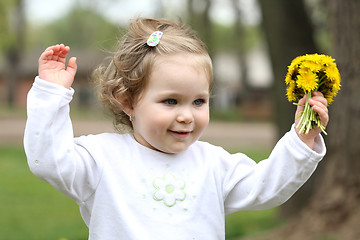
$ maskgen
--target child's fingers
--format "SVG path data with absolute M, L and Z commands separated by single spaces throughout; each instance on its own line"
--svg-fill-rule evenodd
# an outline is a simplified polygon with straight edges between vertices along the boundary
M 316 94 L 311 98 L 309 100 L 309 104 L 312 106 L 317 106 L 319 107 L 327 110 L 328 103 L 326 98 L 324 98 L 323 94 L 319 93 L 321 94 Z
M 313 93 L 312 91 L 312 96 L 324 96 L 323 93 L 322 93 L 318 91 L 314 91 Z
M 66 56 L 70 49 L 69 47 L 64 45 L 65 44 L 59 44 L 57 45 L 51 46 L 46 49 L 41 55 L 39 59 L 39 62 L 44 61 L 51 61 L 49 60 L 65 62 L 65 60 Z
M 39 59 L 39 63 L 42 63 L 47 61 L 51 59 L 51 57 L 54 53 L 55 52 L 51 49 L 49 49 L 45 50 L 40 56 Z
M 329 118 L 328 109 L 327 107 L 328 103 L 326 99 L 324 98 L 322 93 L 317 92 L 316 91 L 314 95 L 310 100 L 309 98 L 309 103 L 313 108 L 316 113 L 318 113 L 320 120 L 323 126 L 325 126 L 328 124 Z
M 66 46 L 65 47 L 62 43 L 61 45 L 61 48 L 60 48 L 58 56 L 61 58 L 66 58 L 67 53 L 70 51 L 70 47 Z
M 53 45 L 55 46 L 51 46 L 45 49 L 45 50 L 40 56 L 39 60 L 52 60 L 53 56 L 56 55 L 57 50 L 58 52 L 59 45 Z
M 329 117 L 328 110 L 329 109 L 316 105 L 313 106 L 314 111 L 318 114 L 322 125 L 325 127 L 326 127 L 329 121 Z
M 66 55 L 69 51 L 69 47 L 65 47 L 64 44 L 59 44 L 54 46 L 53 45 L 52 49 L 54 52 L 52 56 L 52 59 L 50 60 L 54 60 L 56 61 L 60 59 L 62 62 L 65 59 Z
M 70 49 L 68 46 L 64 47 L 66 46 L 62 45 L 59 50 L 56 54 L 55 56 L 54 54 L 54 58 L 53 60 L 60 62 L 65 63 L 66 59 L 66 56 Z
M 54 45 L 49 47 L 44 51 L 47 51 L 52 50 L 53 52 L 52 56 L 57 56 L 59 52 L 60 48 L 60 45 L 58 44 L 56 45 Z
M 321 92 L 315 92 L 314 91 L 313 96 L 311 99 L 315 101 L 319 101 L 320 102 L 326 106 L 328 105 L 327 99 L 324 96 Z

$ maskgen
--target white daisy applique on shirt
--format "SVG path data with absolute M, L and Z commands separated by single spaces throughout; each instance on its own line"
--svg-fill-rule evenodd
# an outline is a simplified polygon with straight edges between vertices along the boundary
M 185 181 L 181 179 L 177 179 L 174 175 L 167 173 L 161 178 L 155 178 L 153 182 L 153 185 L 156 189 L 153 195 L 154 200 L 159 201 L 163 201 L 166 206 L 169 207 L 173 207 L 176 203 L 178 201 L 184 201 L 186 198 L 186 194 L 184 191 L 185 185 Z

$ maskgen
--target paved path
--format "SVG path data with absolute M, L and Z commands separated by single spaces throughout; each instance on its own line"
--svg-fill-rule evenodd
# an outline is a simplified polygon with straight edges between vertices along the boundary
M 276 137 L 276 129 L 274 125 L 270 123 L 245 123 L 211 122 L 204 134 L 201 140 L 207 141 L 213 144 L 221 146 L 228 149 L 255 148 L 262 147 L 271 148 L 274 146 Z M 0 119 L 0 144 L 22 144 L 23 134 L 25 126 L 25 119 Z M 90 134 L 95 134 L 103 132 L 114 132 L 111 122 L 103 121 L 97 121 L 75 120 L 73 123 L 74 132 L 75 136 Z

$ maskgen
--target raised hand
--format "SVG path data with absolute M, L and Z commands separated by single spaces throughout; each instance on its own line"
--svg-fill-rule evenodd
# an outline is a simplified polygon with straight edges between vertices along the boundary
M 321 92 L 314 92 L 313 91 L 312 96 L 309 100 L 309 104 L 313 107 L 314 111 L 319 115 L 321 123 L 325 128 L 328 124 L 329 118 L 327 104 L 327 100 L 326 100 Z M 313 148 L 314 140 L 317 135 L 322 132 L 320 128 L 318 127 L 311 130 L 310 130 L 308 134 L 299 134 L 299 129 L 296 128 L 296 131 L 301 140 L 311 148 Z M 306 100 L 306 96 L 299 101 L 299 104 L 296 111 L 295 117 L 299 116 L 304 109 L 303 105 L 304 105 Z M 298 121 L 298 118 L 295 122 L 296 127 L 299 120 Z
M 42 53 L 39 59 L 39 63 L 38 72 L 40 78 L 47 81 L 63 86 L 66 88 L 70 88 L 74 80 L 75 75 L 77 70 L 76 58 L 74 57 L 70 58 L 66 69 L 66 55 L 71 49 L 63 44 L 58 45 L 50 46 Z

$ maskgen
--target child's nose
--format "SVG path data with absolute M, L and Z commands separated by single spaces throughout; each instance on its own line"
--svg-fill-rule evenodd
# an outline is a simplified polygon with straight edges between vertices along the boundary
M 183 107 L 185 108 L 180 108 L 182 109 L 178 112 L 177 119 L 178 122 L 183 123 L 189 124 L 189 123 L 193 122 L 194 119 L 193 114 L 191 109 L 187 107 Z

